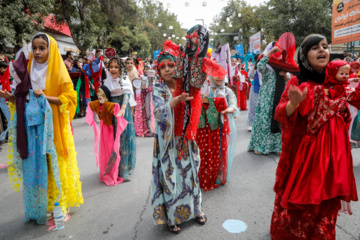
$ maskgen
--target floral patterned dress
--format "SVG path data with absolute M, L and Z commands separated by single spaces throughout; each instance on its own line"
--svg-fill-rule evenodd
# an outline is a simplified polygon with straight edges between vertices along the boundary
M 199 216 L 201 212 L 202 197 L 198 178 L 198 174 L 200 163 L 200 156 L 198 147 L 194 141 L 187 141 L 181 145 L 181 137 L 174 136 L 174 119 L 170 104 L 172 97 L 169 88 L 163 83 L 157 83 L 154 88 L 153 103 L 154 101 L 154 114 L 156 121 L 154 144 L 152 176 L 152 205 L 153 219 L 155 224 L 160 224 L 177 225 Z
M 49 176 L 53 176 L 58 190 L 58 195 L 56 201 L 59 201 L 61 189 L 59 168 L 57 155 L 53 139 L 54 138 L 53 117 L 51 108 L 48 102 L 44 96 L 35 97 L 32 90 L 30 90 L 30 101 L 25 103 L 25 119 L 26 131 L 28 138 L 28 152 L 29 154 L 27 159 L 22 160 L 17 150 L 11 148 L 10 154 L 12 154 L 12 158 L 8 162 L 9 166 L 8 171 L 10 181 L 14 190 L 19 192 L 20 184 L 17 184 L 18 179 L 23 182 L 23 192 L 25 216 L 24 221 L 35 220 L 39 224 L 44 224 L 48 221 L 46 215 L 48 208 L 48 189 Z M 17 115 L 15 112 L 10 123 L 10 132 L 11 146 L 17 146 Z
M 263 154 L 268 154 L 272 152 L 276 153 L 281 151 L 281 133 L 271 133 L 271 128 L 270 130 L 273 108 L 273 103 L 275 92 L 276 76 L 274 72 L 267 68 L 267 64 L 269 60 L 269 56 L 264 56 L 260 61 L 257 66 L 257 70 L 262 74 L 262 78 L 263 84 L 260 89 L 258 101 L 256 108 L 256 113 L 252 131 L 250 143 L 248 147 L 248 151 L 257 151 Z

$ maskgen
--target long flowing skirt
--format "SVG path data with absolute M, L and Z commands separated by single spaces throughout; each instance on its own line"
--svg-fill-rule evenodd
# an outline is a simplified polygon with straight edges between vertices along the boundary
M 123 132 L 120 137 L 120 154 L 121 160 L 119 168 L 119 176 L 124 178 L 125 181 L 131 181 L 131 174 L 133 173 L 136 163 L 136 139 L 134 123 L 131 108 L 128 102 L 125 112 L 124 118 L 128 123 L 128 124 Z M 123 98 L 124 94 L 120 96 L 114 97 L 111 98 L 111 102 L 117 103 L 122 107 Z M 114 120 L 114 129 L 116 129 L 118 124 Z

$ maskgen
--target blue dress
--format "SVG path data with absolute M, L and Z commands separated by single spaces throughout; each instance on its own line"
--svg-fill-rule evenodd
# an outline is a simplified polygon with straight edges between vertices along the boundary
M 124 118 L 128 123 L 126 127 L 120 137 L 120 156 L 121 158 L 119 168 L 119 177 L 123 177 L 125 181 L 131 181 L 131 174 L 133 173 L 136 163 L 136 139 L 134 123 L 131 108 L 129 102 L 130 94 L 126 93 L 115 97 L 111 97 L 111 102 L 117 103 L 121 106 L 126 103 L 126 108 Z M 114 129 L 116 129 L 117 124 L 114 117 L 113 119 Z M 116 134 L 114 130 L 115 137 Z
M 232 107 L 236 110 L 235 111 L 234 113 L 227 114 L 229 120 L 230 130 L 230 140 L 228 143 L 228 166 L 227 177 L 227 181 L 229 181 L 230 177 L 230 173 L 233 160 L 235 152 L 237 136 L 235 121 L 235 118 L 240 115 L 240 111 L 238 107 L 237 106 L 237 99 L 235 95 L 231 89 L 227 87 L 226 86 L 226 91 L 227 93 L 225 98 L 227 103 L 227 108 Z M 211 98 L 214 97 L 214 93 L 212 89 L 212 87 L 210 87 L 209 96 L 207 97 Z M 221 126 L 222 128 L 222 123 Z
M 154 103 L 155 130 L 153 160 L 152 173 L 152 216 L 155 224 L 160 224 L 177 225 L 199 216 L 200 217 L 202 200 L 200 186 L 198 178 L 198 173 L 200 165 L 200 156 L 198 147 L 194 141 L 188 141 L 184 144 L 181 144 L 181 137 L 174 136 L 174 119 L 170 104 L 172 97 L 169 88 L 163 83 L 157 83 L 154 87 L 153 103 Z
M 56 152 L 53 140 L 54 134 L 52 115 L 52 110 L 48 102 L 44 96 L 35 97 L 32 90 L 30 90 L 30 101 L 25 103 L 25 123 L 28 139 L 28 159 L 22 159 L 16 149 L 17 144 L 16 131 L 17 115 L 15 113 L 10 125 L 11 142 L 13 147 L 13 158 L 10 162 L 8 170 L 10 180 L 15 191 L 19 191 L 17 184 L 12 184 L 18 181 L 23 181 L 23 192 L 25 215 L 24 221 L 36 220 L 38 224 L 43 224 L 47 222 L 48 199 L 47 192 L 49 174 L 53 174 L 57 188 L 59 189 L 59 195 L 56 201 L 60 200 L 61 187 L 59 169 Z M 48 171 L 49 163 L 52 171 Z

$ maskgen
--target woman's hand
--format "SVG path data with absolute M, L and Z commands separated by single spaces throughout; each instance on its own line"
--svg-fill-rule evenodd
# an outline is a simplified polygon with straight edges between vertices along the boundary
M 360 78 L 353 78 L 349 79 L 350 82 L 354 82 L 358 83 L 360 80 Z
M 291 85 L 288 90 L 288 95 L 289 101 L 291 105 L 296 106 L 305 100 L 308 92 L 307 86 L 302 92 L 297 86 Z
M 189 97 L 189 94 L 187 93 L 182 93 L 181 95 L 177 96 L 179 102 L 188 101 L 195 99 L 193 98 L 195 97 Z
M 308 90 L 306 87 L 302 92 L 297 86 L 291 85 L 288 90 L 288 96 L 289 100 L 286 106 L 286 113 L 287 117 L 289 117 L 293 115 L 293 114 L 296 110 L 301 102 L 303 102 L 306 98 L 308 91 Z
M 121 117 L 122 115 L 122 118 L 125 114 L 125 109 L 120 109 L 120 110 L 117 115 L 117 117 Z
M 36 98 L 37 96 L 37 98 L 40 97 L 42 95 L 46 96 L 45 95 L 44 92 L 40 89 L 37 89 L 33 90 L 33 92 Z
M 231 107 L 228 108 L 220 113 L 224 114 L 228 114 L 233 113 L 235 112 L 235 108 Z
M 282 50 L 278 47 L 274 47 L 268 52 L 267 56 L 269 57 L 274 53 L 279 52 Z
M 0 97 L 7 99 L 11 98 L 12 97 L 14 96 L 9 92 L 6 90 L 2 91 L 1 89 L 0 92 Z
M 16 100 L 14 95 L 10 92 L 9 93 L 6 89 L 5 91 L 0 90 L 0 97 L 7 99 L 13 103 L 15 103 L 15 99 Z
M 193 100 L 193 97 L 189 97 L 189 94 L 187 93 L 182 93 L 182 94 L 174 98 L 170 101 L 170 106 L 172 110 L 178 103 L 186 101 L 190 101 Z

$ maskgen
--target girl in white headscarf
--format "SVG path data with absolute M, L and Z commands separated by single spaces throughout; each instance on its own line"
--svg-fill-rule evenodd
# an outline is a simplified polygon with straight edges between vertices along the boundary
M 235 95 L 231 89 L 225 86 L 224 78 L 220 79 L 217 77 L 210 77 L 210 84 L 207 99 L 208 104 L 203 104 L 200 122 L 197 137 L 197 142 L 200 148 L 201 162 L 199 173 L 200 187 L 206 191 L 211 190 L 229 181 L 230 171 L 234 155 L 236 139 L 236 128 L 234 120 L 235 117 L 240 114 L 237 104 L 237 100 Z
M 111 93 L 111 97 L 110 101 L 119 104 L 121 108 L 119 112 L 119 115 L 123 116 L 126 121 L 129 121 L 127 126 L 121 135 L 120 140 L 120 153 L 121 161 L 119 167 L 119 177 L 123 177 L 125 181 L 131 181 L 131 175 L 134 170 L 136 162 L 136 138 L 135 131 L 134 122 L 131 110 L 131 107 L 136 106 L 136 102 L 134 96 L 132 85 L 127 75 L 126 69 L 123 62 L 116 58 L 112 58 L 109 62 L 109 71 L 111 71 L 107 73 L 107 78 L 104 84 L 109 89 Z M 115 125 L 114 129 L 116 129 L 116 123 L 113 124 Z

